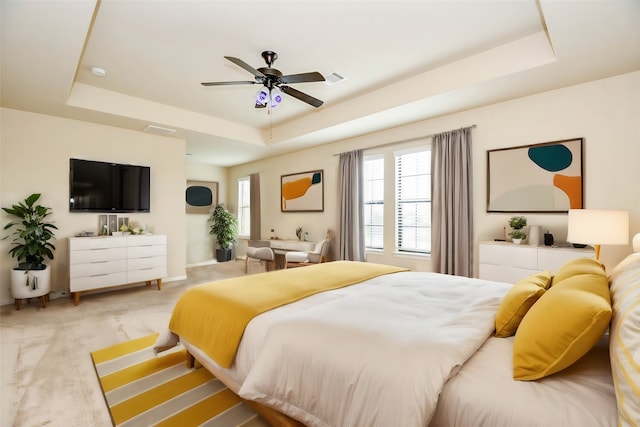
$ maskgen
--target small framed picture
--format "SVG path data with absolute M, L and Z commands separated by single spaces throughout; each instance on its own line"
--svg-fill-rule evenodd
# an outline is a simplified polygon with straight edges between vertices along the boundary
M 118 231 L 121 231 L 123 225 L 129 225 L 129 218 L 127 217 L 119 217 L 118 220 Z
M 109 215 L 99 215 L 98 235 L 109 235 L 108 216 Z
M 118 224 L 117 215 L 108 215 L 109 233 L 110 234 L 118 231 Z

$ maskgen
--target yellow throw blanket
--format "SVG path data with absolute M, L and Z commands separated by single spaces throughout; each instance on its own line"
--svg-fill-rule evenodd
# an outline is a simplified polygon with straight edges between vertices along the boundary
M 318 293 L 351 285 L 382 275 L 407 270 L 403 268 L 378 264 L 347 261 L 332 262 L 224 280 L 196 286 L 187 291 L 181 296 L 174 309 L 169 325 L 169 329 L 203 351 L 221 366 L 227 368 L 231 366 L 245 328 L 252 318 L 264 312 Z

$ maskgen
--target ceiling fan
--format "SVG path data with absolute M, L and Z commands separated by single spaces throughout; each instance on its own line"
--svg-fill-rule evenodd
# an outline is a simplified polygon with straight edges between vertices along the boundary
M 264 108 L 269 104 L 273 107 L 277 106 L 282 100 L 282 92 L 287 94 L 317 108 L 324 104 L 322 101 L 287 85 L 287 84 L 325 81 L 325 78 L 318 72 L 311 72 L 299 74 L 283 75 L 282 72 L 272 67 L 272 65 L 278 57 L 277 53 L 270 51 L 263 51 L 261 55 L 268 66 L 256 69 L 251 66 L 242 60 L 234 57 L 225 56 L 225 58 L 254 75 L 254 81 L 201 82 L 202 86 L 242 85 L 240 84 L 261 84 L 264 86 L 256 95 L 256 108 Z

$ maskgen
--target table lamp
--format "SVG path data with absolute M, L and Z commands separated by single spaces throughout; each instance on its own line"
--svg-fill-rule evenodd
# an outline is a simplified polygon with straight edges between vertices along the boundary
M 593 245 L 595 249 L 595 259 L 599 261 L 600 245 L 604 244 L 615 245 L 621 245 L 628 244 L 629 240 L 629 213 L 625 210 L 604 210 L 582 209 L 570 209 L 568 215 L 568 231 L 567 240 L 572 243 L 577 243 Z

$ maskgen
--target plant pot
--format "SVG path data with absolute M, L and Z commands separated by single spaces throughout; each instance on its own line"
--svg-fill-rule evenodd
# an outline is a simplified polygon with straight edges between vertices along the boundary
M 521 243 L 523 239 L 519 239 L 513 238 L 512 241 L 513 243 L 518 245 L 521 244 Z
M 45 266 L 45 268 L 40 270 L 31 269 L 27 270 L 18 268 L 14 268 L 11 273 L 11 289 L 13 298 L 17 300 L 38 297 L 46 295 L 50 292 L 50 286 L 51 270 L 49 266 Z
M 222 249 L 218 248 L 220 249 L 216 249 L 216 258 L 218 262 L 226 262 L 231 260 L 231 257 L 232 253 L 231 249 Z

